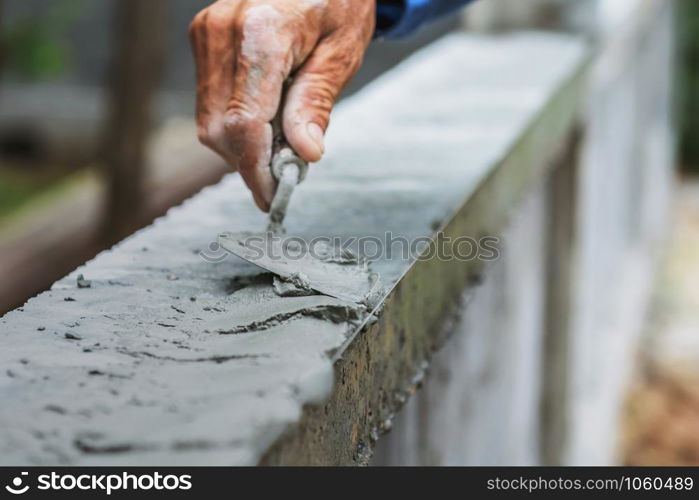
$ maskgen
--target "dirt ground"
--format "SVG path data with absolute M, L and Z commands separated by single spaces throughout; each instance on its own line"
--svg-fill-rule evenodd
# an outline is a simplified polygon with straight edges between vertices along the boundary
M 699 178 L 684 180 L 675 201 L 674 221 L 667 259 L 662 273 L 654 311 L 649 322 L 648 335 L 640 375 L 630 393 L 625 417 L 623 449 L 625 463 L 632 465 L 699 465 Z

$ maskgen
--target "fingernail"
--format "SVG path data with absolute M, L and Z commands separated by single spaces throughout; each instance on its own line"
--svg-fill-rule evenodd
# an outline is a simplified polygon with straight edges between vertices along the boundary
M 312 122 L 307 124 L 307 131 L 311 139 L 316 146 L 318 151 L 318 157 L 322 156 L 324 152 L 324 132 L 318 124 Z

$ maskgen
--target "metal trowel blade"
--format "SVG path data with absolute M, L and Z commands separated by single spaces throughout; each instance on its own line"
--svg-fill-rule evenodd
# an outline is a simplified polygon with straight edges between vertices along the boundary
M 313 251 L 303 244 L 301 238 L 285 235 L 277 235 L 273 233 L 235 233 L 227 232 L 219 235 L 218 241 L 223 249 L 241 258 L 288 280 L 302 281 L 311 289 L 326 295 L 354 303 L 364 303 L 378 288 L 378 275 L 368 271 L 367 266 L 356 262 L 352 263 L 340 262 L 332 258 L 325 258 L 321 252 Z

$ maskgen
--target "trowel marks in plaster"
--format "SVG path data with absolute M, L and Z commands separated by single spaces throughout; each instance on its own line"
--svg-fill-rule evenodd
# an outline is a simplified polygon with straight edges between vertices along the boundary
M 372 308 L 380 297 L 382 290 L 378 274 L 370 272 L 368 264 L 345 252 L 340 252 L 324 242 L 311 248 L 303 248 L 298 239 L 293 237 L 276 235 L 272 233 L 221 233 L 218 241 L 222 248 L 258 266 L 270 271 L 279 277 L 275 283 L 274 289 L 279 295 L 286 296 L 302 295 L 311 290 L 352 303 Z
M 239 334 L 266 330 L 291 321 L 302 316 L 312 317 L 335 323 L 348 323 L 352 325 L 359 325 L 369 313 L 364 305 L 350 303 L 336 298 L 318 294 L 302 296 L 284 297 L 278 295 L 269 283 L 255 283 L 231 294 L 234 300 L 225 317 L 208 324 L 208 328 L 222 334 Z

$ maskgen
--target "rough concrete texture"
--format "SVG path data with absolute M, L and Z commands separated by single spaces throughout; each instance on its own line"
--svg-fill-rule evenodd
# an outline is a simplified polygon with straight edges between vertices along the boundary
M 274 291 L 274 278 L 244 260 L 228 256 L 213 245 L 222 232 L 260 231 L 267 218 L 255 209 L 240 178 L 231 175 L 219 185 L 204 192 L 55 284 L 52 289 L 0 319 L 0 401 L 0 462 L 4 465 L 56 464 L 256 464 L 267 451 L 266 463 L 362 463 L 381 416 L 401 406 L 393 388 L 414 386 L 414 376 L 425 363 L 422 350 L 407 358 L 390 356 L 396 346 L 420 337 L 443 310 L 441 303 L 459 297 L 456 267 L 412 266 L 413 280 L 401 285 L 412 260 L 385 256 L 372 263 L 386 285 L 398 285 L 389 296 L 386 312 L 369 332 L 352 341 L 372 318 L 358 310 L 356 303 L 320 295 L 282 297 Z M 293 206 L 285 221 L 288 234 L 298 236 L 383 237 L 387 230 L 411 240 L 431 235 L 436 227 L 444 227 L 467 201 L 475 199 L 468 219 L 450 227 L 458 234 L 491 227 L 483 221 L 501 220 L 511 195 L 525 187 L 528 175 L 538 173 L 531 160 L 571 122 L 572 96 L 563 95 L 552 106 L 549 101 L 578 71 L 585 51 L 581 42 L 561 36 L 532 34 L 492 39 L 455 35 L 436 43 L 343 104 L 336 112 L 327 142 L 328 155 L 295 192 Z M 547 106 L 548 121 L 532 131 L 523 168 L 504 160 Z M 333 411 L 302 416 L 302 406 L 328 400 Z M 333 386 L 333 364 L 342 377 Z M 309 446 L 304 456 L 294 442 Z M 380 359 L 386 376 L 375 370 Z M 502 187 L 482 191 L 483 185 Z

